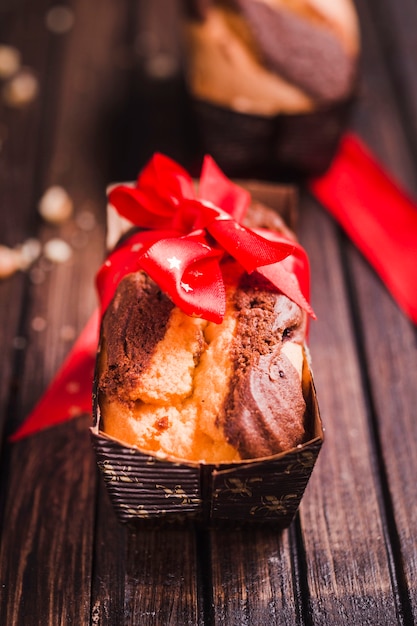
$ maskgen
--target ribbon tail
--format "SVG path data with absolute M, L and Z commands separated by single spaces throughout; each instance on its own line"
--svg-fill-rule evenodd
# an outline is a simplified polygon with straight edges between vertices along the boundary
M 285 295 L 303 309 L 314 319 L 316 319 L 315 314 L 307 299 L 304 295 L 294 271 L 288 270 L 283 263 L 278 263 L 258 268 L 256 271 L 266 278 Z
M 320 203 L 335 217 L 358 248 L 377 272 L 398 304 L 414 323 L 417 323 L 417 293 L 416 289 L 417 273 L 417 206 L 386 173 L 371 153 L 355 135 L 348 133 L 342 141 L 340 148 L 329 169 L 323 176 L 309 182 L 310 190 Z
M 282 238 L 272 239 L 268 237 L 264 237 L 253 230 L 244 227 L 231 220 L 214 220 L 206 229 L 224 249 L 243 266 L 245 270 L 249 273 L 262 266 L 278 262 L 291 255 L 294 250 L 294 243 L 288 240 L 283 241 Z
M 92 389 L 95 363 L 98 341 L 100 318 L 99 308 L 92 315 L 55 377 L 43 396 L 24 422 L 10 437 L 11 442 L 15 442 L 46 428 L 54 426 L 84 414 L 92 414 Z

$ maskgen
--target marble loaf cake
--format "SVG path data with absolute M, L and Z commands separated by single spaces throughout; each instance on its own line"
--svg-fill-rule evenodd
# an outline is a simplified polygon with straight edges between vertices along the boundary
M 226 175 L 243 177 L 255 176 L 277 180 L 286 176 L 319 174 L 327 167 L 346 123 L 356 87 L 360 46 L 358 21 L 352 0 L 184 0 L 187 8 L 184 19 L 184 40 L 186 79 L 204 152 L 211 153 Z
M 143 270 L 124 276 L 103 318 L 98 363 L 98 395 L 101 417 L 101 430 L 112 438 L 158 457 L 217 464 L 271 456 L 302 444 L 307 438 L 305 419 L 306 407 L 302 389 L 302 372 L 305 361 L 304 346 L 307 320 L 305 312 L 285 296 L 271 289 L 270 284 L 243 272 L 240 266 L 230 259 L 222 265 L 227 299 L 226 314 L 221 324 L 185 315 Z M 273 211 L 258 203 L 247 212 L 246 225 L 288 232 L 281 218 Z

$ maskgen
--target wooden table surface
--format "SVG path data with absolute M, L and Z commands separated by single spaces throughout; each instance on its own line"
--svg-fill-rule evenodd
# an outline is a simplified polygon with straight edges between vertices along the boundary
M 11 445 L 7 439 L 42 394 L 96 305 L 93 279 L 104 255 L 105 187 L 110 181 L 132 179 L 154 150 L 160 150 L 186 164 L 192 153 L 179 70 L 177 41 L 171 25 L 176 13 L 173 2 L 120 0 L 67 0 L 65 13 L 51 13 L 52 0 L 4 0 L 0 5 L 0 44 L 10 44 L 20 51 L 23 64 L 37 80 L 38 96 L 20 108 L 0 103 L 0 243 L 14 247 L 33 237 L 44 243 L 57 236 L 70 244 L 75 254 L 66 263 L 52 264 L 42 260 L 29 270 L 17 273 L 0 284 L 0 324 L 2 371 L 0 382 L 1 492 L 0 623 L 5 626 L 73 625 L 237 625 L 297 624 L 408 625 L 417 622 L 417 330 L 401 311 L 371 267 L 321 206 L 302 191 L 298 233 L 312 260 L 312 302 L 319 320 L 312 325 L 310 343 L 320 407 L 327 438 L 292 527 L 280 534 L 270 529 L 141 528 L 135 531 L 118 523 L 96 467 L 88 433 L 89 416 L 81 417 Z M 417 5 L 415 0 L 356 0 L 363 36 L 362 78 L 352 126 L 409 194 L 417 198 Z M 45 223 L 36 211 L 40 196 L 52 184 L 63 185 L 74 201 L 75 217 L 59 227 Z

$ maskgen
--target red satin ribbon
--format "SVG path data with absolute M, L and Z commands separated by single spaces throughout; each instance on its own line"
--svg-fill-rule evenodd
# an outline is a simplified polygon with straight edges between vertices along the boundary
M 415 324 L 417 321 L 417 206 L 386 173 L 360 139 L 351 133 L 345 135 L 329 170 L 321 177 L 310 182 L 310 189 L 319 201 L 338 221 L 358 248 L 377 272 L 399 305 Z
M 378 272 L 400 305 L 413 321 L 417 323 L 417 293 L 416 289 L 417 257 L 417 207 L 384 171 L 359 139 L 348 133 L 341 142 L 340 149 L 327 173 L 309 183 L 310 190 L 330 213 L 337 219 L 358 247 Z M 98 337 L 99 314 L 98 310 L 92 317 L 49 388 L 21 428 L 11 438 L 15 441 L 49 426 L 64 422 L 80 412 L 91 413 L 92 374 Z M 148 207 L 156 206 L 160 217 L 159 228 L 165 219 L 164 227 L 172 233 L 172 204 L 177 197 L 192 200 L 195 194 L 189 178 L 172 176 L 168 178 L 169 186 L 157 200 L 156 205 L 152 202 L 153 185 L 158 174 L 157 170 L 148 170 L 142 182 L 149 192 L 141 197 L 141 201 Z M 214 177 L 217 182 L 213 187 L 213 174 L 210 169 L 200 182 L 200 194 L 202 198 L 207 194 L 206 185 L 218 196 L 211 201 L 230 214 L 233 206 L 235 221 L 239 222 L 243 217 L 246 207 L 245 195 Z M 269 267 L 258 268 L 258 272 L 281 271 L 291 258 L 295 264 L 301 262 L 293 255 Z M 132 200 L 125 203 L 126 217 L 135 217 L 137 208 L 136 191 Z M 120 275 L 114 274 L 112 279 L 117 283 L 126 268 L 121 262 Z M 130 263 L 133 254 L 126 248 L 121 248 L 127 256 L 126 263 Z M 139 245 L 143 243 L 142 238 L 153 237 L 152 231 L 147 231 L 148 235 L 141 233 Z M 154 218 L 150 212 L 148 227 L 153 228 Z M 300 285 L 303 293 L 307 293 L 307 285 Z M 135 239 L 131 238 L 130 245 L 135 245 Z
M 120 185 L 110 191 L 109 200 L 119 213 L 137 226 L 146 230 L 135 235 L 109 256 L 96 277 L 103 312 L 111 301 L 118 283 L 127 273 L 144 269 L 176 305 L 189 315 L 194 315 L 219 324 L 224 317 L 226 301 L 221 266 L 221 259 L 227 255 L 234 258 L 247 273 L 258 271 L 278 289 L 314 317 L 309 301 L 309 265 L 307 256 L 302 247 L 282 236 L 260 229 L 254 230 L 244 227 L 241 223 L 250 204 L 250 194 L 226 178 L 210 157 L 205 157 L 202 170 L 198 197 L 195 193 L 192 180 L 186 171 L 170 159 L 157 153 L 140 174 L 135 187 Z
M 92 390 L 93 376 L 98 343 L 100 315 L 98 308 L 92 315 L 52 382 L 45 393 L 21 426 L 10 438 L 11 441 L 16 441 L 33 434 L 47 427 L 57 425 L 84 414 L 91 414 L 92 406 Z

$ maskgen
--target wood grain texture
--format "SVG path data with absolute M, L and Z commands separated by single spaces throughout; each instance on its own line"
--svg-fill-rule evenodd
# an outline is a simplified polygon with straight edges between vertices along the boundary
M 195 539 L 193 529 L 157 529 L 144 527 L 128 533 L 127 550 L 127 561 L 124 581 L 125 595 L 125 626 L 133 626 L 139 623 L 148 626 L 159 624 L 174 626 L 179 623 L 190 625 L 198 623 L 198 596 L 197 592 Z
M 313 369 L 327 437 L 295 521 L 289 530 L 278 534 L 271 528 L 233 529 L 227 528 L 124 526 L 117 521 L 95 463 L 88 432 L 88 416 L 46 431 L 11 446 L 3 440 L 0 483 L 0 623 L 9 626 L 65 625 L 98 626 L 181 624 L 201 626 L 357 624 L 406 626 L 417 621 L 416 395 L 415 374 L 417 357 L 416 330 L 402 314 L 372 270 L 322 208 L 302 194 L 298 231 L 312 262 L 313 304 L 319 319 L 310 326 Z M 195 166 L 190 149 L 190 132 L 179 70 L 180 49 L 174 28 L 178 10 L 170 0 L 101 0 L 100 7 L 86 0 L 70 0 L 66 5 L 75 17 L 71 30 L 59 36 L 45 26 L 46 11 L 55 4 L 49 0 L 15 1 L 0 6 L 0 42 L 15 44 L 39 80 L 39 96 L 27 107 L 17 111 L 0 104 L 0 243 L 14 245 L 33 235 L 43 242 L 57 235 L 72 245 L 74 257 L 63 265 L 38 265 L 44 280 L 32 281 L 30 274 L 18 274 L 0 284 L 0 338 L 3 354 L 0 382 L 0 436 L 23 419 L 57 370 L 96 303 L 93 278 L 104 252 L 105 186 L 113 180 L 131 179 L 154 150 L 162 150 L 187 165 Z M 362 82 L 352 125 L 406 189 L 415 195 L 417 78 L 414 61 L 416 4 L 412 0 L 368 0 L 357 3 L 363 33 Z M 43 223 L 35 209 L 42 191 L 53 184 L 63 185 L 74 199 L 75 217 L 59 228 Z M 78 218 L 87 213 L 94 218 L 92 229 L 82 229 Z
M 318 321 L 311 326 L 311 349 L 314 366 L 314 374 L 325 430 L 325 443 L 301 507 L 301 522 L 306 555 L 312 621 L 317 624 L 340 623 L 348 614 L 353 623 L 365 623 L 395 624 L 397 617 L 393 597 L 390 567 L 387 555 L 385 531 L 381 518 L 377 469 L 367 418 L 369 409 L 362 385 L 358 356 L 355 352 L 354 332 L 343 275 L 336 225 L 312 203 L 305 201 L 300 227 L 301 239 L 309 254 L 314 278 L 312 298 Z
M 127 529 L 116 520 L 114 511 L 107 494 L 103 481 L 99 479 L 98 484 L 98 502 L 96 512 L 96 528 L 93 543 L 94 556 L 93 567 L 94 575 L 92 580 L 91 599 L 91 623 L 103 626 L 117 626 L 124 623 L 124 600 L 125 596 L 124 585 L 127 551 Z
M 41 150 L 41 137 L 39 131 L 42 121 L 42 103 L 39 96 L 22 108 L 7 106 L 1 96 L 0 101 L 0 220 L 1 244 L 13 247 L 22 244 L 27 238 L 36 235 L 37 217 L 35 208 L 39 190 L 39 172 L 44 162 L 38 156 Z M 25 338 L 20 339 L 23 331 L 22 324 L 26 312 L 17 304 L 27 302 L 28 280 L 22 274 L 18 273 L 8 280 L 0 282 L 0 326 L 2 330 L 2 348 L 5 359 L 3 374 L 0 380 L 0 437 L 3 432 L 7 418 L 6 412 L 13 408 L 13 401 L 18 391 L 21 378 L 19 372 L 22 361 L 22 348 L 26 342 Z M 48 65 L 48 36 L 38 36 L 43 27 L 43 15 L 48 2 L 39 2 L 38 11 L 28 11 L 23 15 L 7 9 L 1 14 L 0 25 L 0 42 L 12 45 L 20 52 L 23 64 L 31 69 L 41 89 L 43 89 Z M 0 83 L 1 90 L 5 87 L 6 81 Z M 15 337 L 20 337 L 17 345 Z
M 372 427 L 379 457 L 392 547 L 392 558 L 397 575 L 404 619 L 410 623 L 417 620 L 417 563 L 416 559 L 417 537 L 411 529 L 416 528 L 417 516 L 415 478 L 417 471 L 415 451 L 417 444 L 417 430 L 415 416 L 417 393 L 414 374 L 417 362 L 416 329 L 399 309 L 381 282 L 352 246 L 348 246 L 347 253 L 351 282 L 354 286 L 354 304 L 359 325 L 365 330 L 358 338 L 362 356 L 364 376 L 372 402 L 371 409 Z M 373 72 L 371 51 L 366 50 L 364 81 L 373 80 L 376 101 L 371 104 L 365 96 L 361 102 L 366 125 L 356 119 L 356 124 L 376 154 L 394 174 L 405 190 L 416 198 L 415 164 L 414 160 L 416 133 L 412 131 L 404 106 L 410 111 L 417 106 L 415 87 L 417 72 L 408 61 L 415 44 L 403 12 L 401 16 L 395 5 L 389 7 L 379 7 L 381 24 L 378 40 L 373 28 L 372 18 L 375 14 L 362 13 L 362 21 L 369 34 L 368 42 L 374 42 L 374 55 L 377 41 L 382 48 L 388 44 L 382 36 L 387 30 L 387 23 L 393 20 L 398 26 L 392 30 L 392 40 L 388 40 L 392 49 L 396 51 L 387 67 L 391 74 L 384 72 L 382 63 L 378 73 Z M 391 120 L 402 120 L 402 132 L 398 132 Z M 415 6 L 406 13 L 410 20 L 415 14 Z M 405 57 L 405 62 L 399 66 L 398 59 Z M 398 38 L 400 27 L 404 37 Z M 384 131 L 382 137 L 378 131 L 381 127 Z M 395 89 L 391 88 L 394 80 Z
M 406 83 L 403 79 L 398 87 L 395 83 L 398 73 L 393 73 L 385 60 L 388 58 L 397 63 L 399 73 L 404 64 L 401 60 L 406 53 L 398 50 L 393 54 L 392 44 L 374 14 L 384 15 L 385 23 L 388 19 L 387 29 L 391 32 L 391 36 L 398 37 L 390 24 L 388 14 L 383 12 L 382 3 L 368 2 L 357 5 L 360 22 L 364 35 L 362 39 L 360 98 L 354 110 L 351 122 L 352 126 L 375 153 L 379 160 L 404 188 L 415 195 L 417 191 L 417 184 L 415 178 L 415 157 L 411 148 L 416 135 L 412 130 L 408 120 L 401 114 L 404 101 L 410 99 L 410 92 L 416 79 L 410 75 L 409 90 Z M 402 14 L 405 20 L 413 13 L 409 11 Z M 411 36 L 408 30 L 401 31 L 401 38 L 406 32 Z M 387 50 L 388 45 L 391 50 Z
M 30 288 L 31 305 L 27 314 L 27 330 L 30 348 L 27 352 L 18 414 L 25 415 L 46 387 L 71 346 L 71 340 L 65 339 L 65 329 L 72 329 L 76 337 L 98 302 L 94 286 L 94 277 L 104 257 L 105 177 L 107 162 L 101 139 L 107 108 L 112 106 L 108 96 L 112 76 L 117 76 L 116 51 L 121 43 L 127 8 L 126 4 L 102 3 L 99 21 L 95 29 L 95 39 L 91 39 L 91 25 L 96 17 L 93 8 L 89 3 L 77 2 L 73 4 L 74 29 L 66 35 L 66 45 L 58 64 L 54 66 L 55 82 L 49 77 L 56 107 L 50 118 L 48 149 L 45 156 L 47 160 L 42 179 L 44 189 L 53 184 L 61 185 L 66 189 L 74 204 L 74 218 L 60 227 L 41 224 L 38 230 L 38 237 L 43 242 L 58 236 L 71 245 L 74 252 L 72 258 L 64 264 L 56 265 L 45 274 L 45 281 Z M 91 229 L 82 229 L 78 220 L 87 213 L 94 221 Z M 33 331 L 33 319 L 47 322 L 41 332 Z M 42 367 L 35 366 L 42 361 Z M 110 55 L 112 63 L 107 63 Z
M 417 366 L 417 352 L 415 328 L 400 314 L 396 305 L 387 293 L 381 293 L 384 289 L 355 251 L 351 250 L 350 255 L 353 277 L 358 290 L 359 318 L 372 318 L 376 323 L 363 339 L 363 357 L 366 362 L 367 379 L 372 397 L 372 408 L 373 426 L 383 469 L 385 495 L 391 537 L 392 555 L 395 562 L 399 581 L 399 591 L 402 595 L 403 611 L 409 620 L 417 621 L 417 538 L 413 529 L 417 528 L 417 496 L 415 480 L 417 465 L 415 452 L 417 444 L 416 410 L 417 392 L 414 373 Z
M 294 578 L 291 555 L 291 548 L 288 531 L 280 533 L 271 528 L 223 529 L 212 531 L 210 536 L 213 595 L 213 624 L 239 626 L 243 624 L 272 624 L 281 625 L 297 623 L 298 608 L 295 601 Z
M 92 590 L 92 622 L 105 626 L 112 626 L 141 624 L 150 626 L 164 624 L 175 626 L 179 624 L 199 625 L 199 616 L 203 609 L 199 586 L 196 533 L 193 527 L 185 526 L 156 528 L 146 523 L 136 526 L 122 525 L 116 518 L 103 483 L 100 479 L 95 543 L 94 576 Z
M 397 104 L 400 112 L 398 116 L 407 127 L 407 138 L 412 157 L 415 161 L 417 154 L 417 94 L 415 58 L 417 53 L 417 44 L 414 29 L 417 18 L 417 8 L 413 0 L 404 0 L 401 4 L 387 0 L 383 0 L 379 2 L 367 2 L 363 7 L 358 3 L 364 25 L 365 32 L 371 32 L 371 22 L 376 30 L 381 49 L 382 59 L 379 63 L 379 68 L 385 68 L 389 76 L 389 87 L 391 96 L 397 97 Z M 367 21 L 366 13 L 369 14 L 370 22 Z
M 12 626 L 43 624 L 47 625 L 88 624 L 90 617 L 90 590 L 91 580 L 95 466 L 85 418 L 73 421 L 62 427 L 55 428 L 14 445 L 10 454 L 10 461 L 4 471 L 8 477 L 7 498 L 2 529 L 0 564 L 1 595 L 0 614 L 0 623 Z
M 369 387 L 373 435 L 380 460 L 380 471 L 391 540 L 392 561 L 397 573 L 398 589 L 405 623 L 417 620 L 417 602 L 416 535 L 411 529 L 415 528 L 417 518 L 415 480 L 417 469 L 414 451 L 417 445 L 417 431 L 415 419 L 416 386 L 413 382 L 417 356 L 415 328 L 399 309 L 382 283 L 351 244 L 347 249 L 353 305 L 361 332 L 357 336 L 365 382 Z M 368 34 L 363 56 L 365 93 L 361 101 L 361 113 L 354 121 L 356 127 L 381 161 L 409 194 L 416 199 L 415 160 L 416 133 L 410 124 L 409 114 L 417 105 L 415 86 L 417 72 L 410 62 L 415 40 L 409 27 L 417 7 L 402 7 L 402 13 L 395 4 L 384 3 L 361 8 L 361 21 Z M 374 23 L 378 14 L 378 31 Z M 381 63 L 381 57 L 387 59 L 387 64 Z

